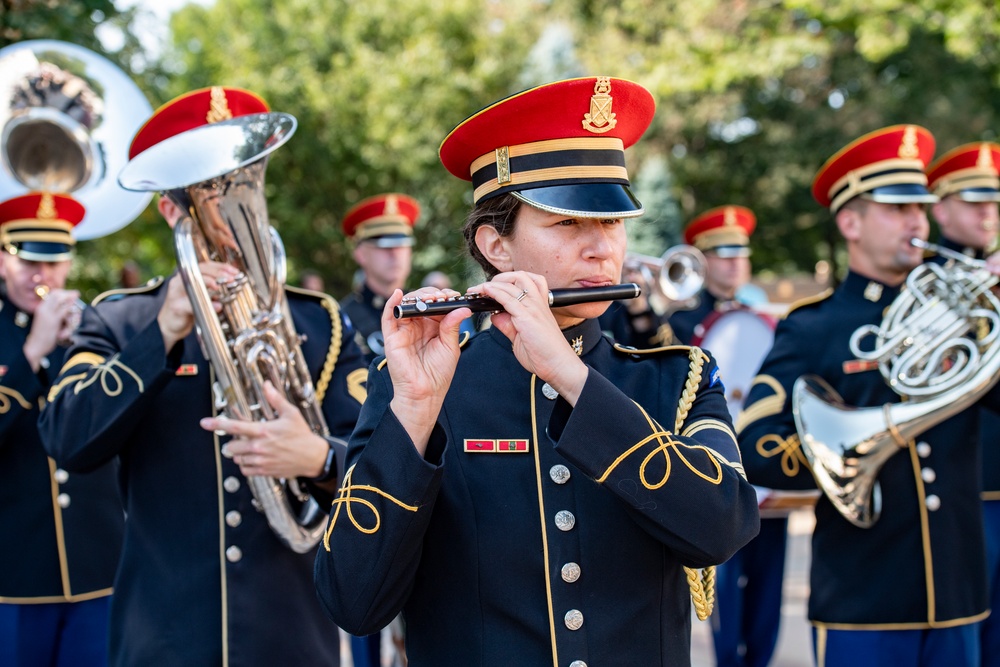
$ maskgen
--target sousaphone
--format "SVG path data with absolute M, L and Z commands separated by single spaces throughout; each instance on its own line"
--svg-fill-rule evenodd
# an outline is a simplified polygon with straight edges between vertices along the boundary
M 127 225 L 145 209 L 153 193 L 128 192 L 117 183 L 117 175 L 127 162 L 129 141 L 153 110 L 139 88 L 121 69 L 102 56 L 75 44 L 52 40 L 32 40 L 12 44 L 0 50 L 0 200 L 38 190 L 72 195 L 86 206 L 86 218 L 72 231 L 75 240 L 86 240 L 108 235 Z

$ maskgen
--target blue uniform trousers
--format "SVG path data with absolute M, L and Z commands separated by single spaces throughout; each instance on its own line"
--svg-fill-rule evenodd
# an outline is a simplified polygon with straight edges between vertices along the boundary
M 352 634 L 350 638 L 352 657 L 354 667 L 381 667 L 380 651 L 381 635 L 379 632 L 373 634 L 359 637 Z
M 985 528 L 985 535 L 991 615 L 980 624 L 980 639 L 983 667 L 1000 667 L 1000 500 L 983 501 L 983 513 Z
M 980 660 L 978 637 L 978 624 L 969 624 L 951 628 L 916 630 L 828 630 L 821 628 L 813 628 L 814 656 L 819 667 L 882 667 L 889 665 L 904 667 L 978 667 Z
M 723 564 L 717 567 L 717 609 L 712 618 L 713 639 L 717 665 L 721 667 L 766 667 L 773 654 L 777 641 L 781 616 L 782 589 L 787 535 L 787 517 L 761 519 L 760 534 Z
M 7 667 L 105 667 L 108 663 L 108 625 L 110 596 L 92 600 L 70 603 L 18 604 L 0 604 L 0 665 Z

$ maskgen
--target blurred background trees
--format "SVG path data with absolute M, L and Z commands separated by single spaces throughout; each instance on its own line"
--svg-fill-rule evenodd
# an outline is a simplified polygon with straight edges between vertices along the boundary
M 657 255 L 679 241 L 684 222 L 707 208 L 729 203 L 750 206 L 760 223 L 753 240 L 755 269 L 773 273 L 812 272 L 821 259 L 833 264 L 835 275 L 845 268 L 830 215 L 813 202 L 808 188 L 817 169 L 834 151 L 865 132 L 896 123 L 924 124 L 937 136 L 939 153 L 967 141 L 996 139 L 1000 101 L 1000 8 L 977 0 L 713 0 L 682 3 L 659 0 L 487 0 L 409 1 L 285 0 L 281 3 L 229 0 L 180 7 L 170 18 L 167 44 L 154 53 L 141 41 L 142 5 L 125 10 L 107 0 L 0 0 L 0 46 L 24 39 L 55 38 L 86 46 L 118 62 L 143 88 L 154 107 L 187 90 L 217 84 L 244 86 L 261 94 L 274 109 L 294 114 L 300 123 L 294 138 L 272 156 L 266 180 L 270 214 L 288 249 L 292 281 L 307 268 L 319 271 L 333 295 L 346 294 L 355 268 L 339 226 L 340 215 L 361 198 L 393 189 L 417 196 L 423 206 L 414 263 L 414 284 L 427 270 L 443 269 L 459 287 L 475 279 L 465 259 L 459 229 L 471 201 L 471 189 L 444 171 L 437 158 L 438 144 L 458 122 L 492 101 L 531 86 L 566 77 L 605 74 L 641 81 L 657 97 L 657 117 L 641 143 L 628 154 L 633 184 L 649 213 L 630 227 L 636 251 Z M 170 236 L 151 206 L 136 222 L 110 237 L 80 244 L 74 281 L 91 296 L 117 282 L 119 268 L 129 258 L 139 264 L 145 278 L 173 270 Z

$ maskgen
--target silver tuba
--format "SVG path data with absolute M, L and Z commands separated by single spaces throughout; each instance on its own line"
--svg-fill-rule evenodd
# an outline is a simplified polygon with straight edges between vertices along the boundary
M 828 384 L 816 376 L 805 375 L 796 381 L 792 393 L 793 412 L 802 448 L 821 490 L 849 522 L 866 529 L 878 521 L 882 494 L 876 477 L 887 460 L 920 434 L 977 402 L 998 380 L 1000 369 L 1000 302 L 991 290 L 998 278 L 983 268 L 983 263 L 914 238 L 912 244 L 958 260 L 947 266 L 925 263 L 910 271 L 903 289 L 887 310 L 880 326 L 865 325 L 854 332 L 849 346 L 858 359 L 876 362 L 886 382 L 908 401 L 867 408 L 848 407 Z M 874 345 L 864 345 L 869 338 Z
M 281 239 L 269 223 L 264 191 L 264 174 L 269 154 L 289 140 L 297 125 L 294 116 L 280 113 L 264 113 L 239 117 L 185 131 L 149 148 L 131 160 L 118 177 L 123 187 L 131 190 L 163 192 L 188 214 L 175 225 L 174 235 L 179 268 L 194 309 L 199 342 L 215 373 L 216 407 L 230 418 L 261 421 L 275 418 L 263 392 L 263 384 L 269 379 L 302 413 L 312 430 L 323 436 L 329 435 L 301 349 L 284 291 L 286 259 Z M 253 476 L 247 479 L 256 500 L 275 533 L 293 552 L 308 552 L 321 538 L 327 518 L 313 498 L 303 491 L 295 480 Z M 220 287 L 222 312 L 216 315 L 198 264 L 206 260 L 227 263 L 241 270 L 240 279 Z
M 114 178 L 127 161 L 128 141 L 153 110 L 136 84 L 120 69 L 104 57 L 75 44 L 52 40 L 32 40 L 14 43 L 0 50 L 0 200 L 38 190 L 71 195 L 86 206 L 85 219 L 72 231 L 76 241 L 103 237 L 127 225 L 145 209 L 153 194 L 125 191 Z
M 660 258 L 634 253 L 626 253 L 624 264 L 625 271 L 637 271 L 645 284 L 644 287 L 652 308 L 660 314 L 693 307 L 692 303 L 704 284 L 707 264 L 703 253 L 693 246 L 682 244 L 669 248 Z

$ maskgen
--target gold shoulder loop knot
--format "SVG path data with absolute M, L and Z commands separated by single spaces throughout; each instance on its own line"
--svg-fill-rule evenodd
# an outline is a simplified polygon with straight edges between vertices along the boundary
M 418 511 L 418 506 L 405 504 L 391 495 L 375 487 L 368 485 L 355 485 L 351 482 L 356 464 L 347 471 L 344 477 L 344 481 L 333 504 L 335 508 L 323 540 L 323 544 L 326 551 L 330 552 L 330 537 L 336 524 L 343 507 L 347 508 L 346 513 L 353 526 L 360 532 L 369 535 L 377 533 L 381 525 L 381 516 L 373 502 L 362 498 L 355 497 L 353 494 L 359 491 L 366 491 L 385 498 L 403 509 L 414 513 Z M 371 511 L 375 524 L 371 527 L 364 527 L 357 519 L 352 508 L 356 503 Z
M 137 373 L 127 366 L 119 361 L 119 355 L 116 354 L 105 363 L 93 367 L 94 373 L 89 379 L 79 381 L 74 388 L 74 393 L 78 394 L 83 390 L 100 379 L 102 389 L 107 396 L 115 397 L 121 394 L 125 385 L 122 377 L 115 369 L 119 369 L 134 380 L 141 395 L 144 391 L 144 383 Z
M 11 399 L 15 400 L 24 410 L 30 410 L 32 406 L 30 402 L 26 400 L 22 394 L 9 387 L 0 386 L 0 414 L 5 414 L 10 411 L 13 405 Z
M 775 434 L 768 434 L 761 437 L 756 444 L 757 453 L 764 458 L 771 458 L 780 454 L 781 471 L 788 477 L 794 477 L 798 475 L 803 467 L 808 470 L 812 470 L 801 448 L 801 444 L 798 434 L 792 434 L 787 439 Z

